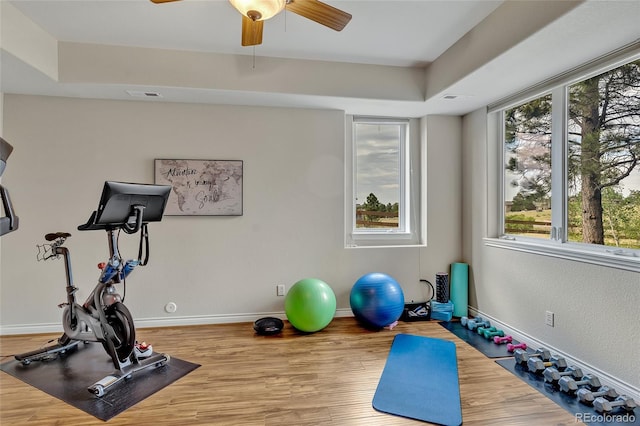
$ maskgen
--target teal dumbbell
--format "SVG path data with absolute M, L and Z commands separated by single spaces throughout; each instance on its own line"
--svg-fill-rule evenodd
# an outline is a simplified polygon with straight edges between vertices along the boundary
M 478 334 L 483 335 L 484 332 L 487 331 L 491 332 L 492 331 L 497 331 L 497 328 L 494 326 L 481 326 L 477 328 L 476 331 Z
M 503 330 L 495 329 L 497 330 L 484 329 L 480 334 L 485 338 L 489 340 L 493 339 L 495 337 L 502 337 L 504 336 L 504 332 Z

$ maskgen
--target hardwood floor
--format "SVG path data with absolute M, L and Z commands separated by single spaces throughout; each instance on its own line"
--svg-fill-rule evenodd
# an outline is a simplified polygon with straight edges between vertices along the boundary
M 575 425 L 575 417 L 434 322 L 401 323 L 394 329 L 374 332 L 362 329 L 353 318 L 336 318 L 326 329 L 313 334 L 303 334 L 296 331 L 287 323 L 282 335 L 267 337 L 254 335 L 251 323 L 147 329 L 138 329 L 138 338 L 152 343 L 156 350 L 203 366 L 109 421 L 109 425 L 296 425 L 364 425 L 416 425 L 425 423 L 377 412 L 371 403 L 394 336 L 400 332 L 445 339 L 456 342 L 463 418 L 464 425 Z M 36 389 L 5 373 L 0 373 L 0 425 L 98 425 L 104 422 Z M 58 335 L 27 335 L 0 337 L 0 353 L 4 356 L 37 348 Z

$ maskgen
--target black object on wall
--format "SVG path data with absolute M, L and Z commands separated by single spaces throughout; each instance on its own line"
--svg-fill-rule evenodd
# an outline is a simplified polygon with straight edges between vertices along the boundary
M 5 217 L 0 217 L 0 236 L 8 233 L 17 230 L 19 225 L 19 220 L 15 213 L 10 199 L 8 190 L 1 185 L 0 186 L 0 198 L 4 211 Z M 13 149 L 13 148 L 7 141 L 0 137 L 0 178 L 2 175 L 6 166 L 7 160 Z

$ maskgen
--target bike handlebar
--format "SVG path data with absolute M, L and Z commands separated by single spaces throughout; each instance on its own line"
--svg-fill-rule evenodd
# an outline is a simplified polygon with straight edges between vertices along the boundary
M 19 226 L 19 219 L 15 214 L 9 195 L 9 192 L 0 184 L 0 200 L 6 216 L 0 218 L 0 236 L 8 233 L 17 230 Z M 0 177 L 2 176 L 9 156 L 13 150 L 13 148 L 7 141 L 0 137 Z
M 15 215 L 8 191 L 0 185 L 0 200 L 2 201 L 2 205 L 7 216 L 0 218 L 0 236 L 16 230 L 19 225 L 19 218 Z
M 129 223 L 129 222 L 122 224 L 122 229 L 128 234 L 134 234 L 138 232 L 142 228 L 143 222 L 143 213 L 146 206 L 140 205 L 135 205 L 131 207 L 134 211 L 135 224 Z

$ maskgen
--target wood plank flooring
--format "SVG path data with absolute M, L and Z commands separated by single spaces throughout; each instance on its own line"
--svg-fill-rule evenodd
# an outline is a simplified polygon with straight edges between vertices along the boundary
M 394 336 L 401 332 L 451 340 L 456 343 L 464 425 L 563 425 L 576 424 L 574 417 L 534 389 L 434 322 L 401 323 L 392 330 L 374 332 L 361 328 L 353 318 L 336 318 L 326 329 L 313 334 L 299 333 L 287 323 L 282 335 L 268 337 L 256 336 L 250 323 L 146 329 L 138 329 L 138 339 L 152 343 L 156 350 L 203 366 L 109 421 L 108 425 L 253 425 L 278 426 L 335 425 L 339 426 L 418 425 L 426 423 L 376 412 L 371 403 Z M 100 425 L 104 422 L 36 389 L 0 371 L 0 425 Z M 4 356 L 35 349 L 58 335 L 0 336 L 0 353 Z M 408 383 L 407 394 L 412 391 Z

